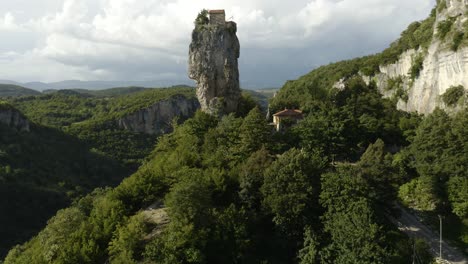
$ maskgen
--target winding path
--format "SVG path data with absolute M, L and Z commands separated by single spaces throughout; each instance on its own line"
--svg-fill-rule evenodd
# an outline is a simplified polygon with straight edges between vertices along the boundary
M 409 236 L 423 239 L 427 242 L 431 249 L 431 253 L 435 256 L 439 257 L 439 235 L 434 233 L 426 226 L 419 221 L 418 218 L 413 215 L 402 207 L 397 204 L 397 208 L 402 212 L 400 218 L 396 221 L 398 225 L 399 230 L 405 233 Z M 442 253 L 444 261 L 438 259 L 437 263 L 465 264 L 468 264 L 468 259 L 457 249 L 443 242 L 442 247 Z

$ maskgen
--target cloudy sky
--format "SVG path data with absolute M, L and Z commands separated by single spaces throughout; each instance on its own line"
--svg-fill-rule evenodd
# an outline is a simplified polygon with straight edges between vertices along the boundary
M 409 23 L 426 18 L 435 4 L 435 0 L 219 0 L 23 0 L 6 1 L 0 0 L 0 78 L 22 82 L 35 81 L 51 82 L 71 79 L 82 80 L 174 81 L 174 83 L 189 82 L 187 77 L 187 55 L 194 18 L 201 9 L 226 9 L 227 16 L 238 23 L 238 34 L 241 44 L 240 70 L 243 87 L 258 87 L 281 86 L 287 79 L 294 79 L 320 65 L 334 61 L 378 52 L 389 45 Z

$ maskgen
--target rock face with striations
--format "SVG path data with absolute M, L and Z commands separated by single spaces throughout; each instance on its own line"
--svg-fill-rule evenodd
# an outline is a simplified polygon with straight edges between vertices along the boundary
M 4 124 L 9 127 L 20 131 L 30 132 L 30 124 L 29 122 L 19 111 L 8 105 L 4 105 L 0 104 L 0 123 Z
M 236 35 L 237 27 L 235 22 L 224 22 L 224 10 L 217 10 L 223 13 L 221 22 L 215 14 L 210 12 L 210 22 L 202 25 L 197 25 L 192 34 L 192 40 L 189 50 L 189 77 L 197 82 L 197 96 L 203 111 L 212 114 L 225 114 L 236 111 L 241 94 L 239 84 L 238 60 L 240 53 L 240 45 Z
M 458 108 L 450 107 L 443 102 L 441 97 L 450 87 L 461 86 L 465 88 L 465 94 L 468 94 L 468 46 L 464 43 L 456 50 L 450 47 L 454 41 L 453 35 L 457 32 L 463 32 L 468 25 L 468 19 L 467 15 L 468 7 L 468 0 L 440 0 L 445 2 L 445 8 L 437 10 L 432 41 L 427 51 L 420 48 L 419 50 L 411 49 L 401 54 L 399 60 L 392 64 L 380 66 L 380 73 L 376 75 L 373 79 L 377 84 L 383 94 L 388 97 L 392 97 L 392 92 L 387 89 L 389 81 L 398 79 L 402 80 L 402 87 L 407 95 L 407 100 L 399 100 L 398 104 L 398 108 L 402 110 L 424 114 L 430 113 L 437 107 L 455 112 Z M 409 73 L 417 56 L 423 56 L 422 68 L 417 78 L 411 80 Z M 438 27 L 440 23 L 445 22 L 451 20 L 451 30 L 447 37 L 442 41 L 438 36 Z M 369 82 L 372 78 L 366 77 Z M 459 104 L 466 104 L 466 101 Z
M 200 108 L 200 105 L 196 98 L 192 97 L 188 98 L 182 95 L 176 95 L 158 102 L 148 107 L 121 118 L 117 120 L 117 124 L 120 128 L 135 132 L 141 133 L 161 135 L 172 131 L 172 122 L 175 117 L 179 118 L 179 121 L 183 121 L 193 116 L 196 110 Z

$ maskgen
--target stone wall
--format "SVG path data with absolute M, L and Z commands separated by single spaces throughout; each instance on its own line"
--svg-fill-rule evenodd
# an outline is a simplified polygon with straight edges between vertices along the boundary
M 210 14 L 210 24 L 215 25 L 224 25 L 225 23 L 225 14 L 219 13 L 220 14 L 216 13 L 214 14 Z

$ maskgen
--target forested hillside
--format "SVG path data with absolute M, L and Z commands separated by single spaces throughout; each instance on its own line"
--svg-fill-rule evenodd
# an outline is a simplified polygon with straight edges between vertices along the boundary
M 30 96 L 22 96 L 8 99 L 8 103 L 0 102 L 0 111 L 20 109 L 30 125 L 26 131 L 7 126 L 10 117 L 6 115 L 7 123 L 0 123 L 0 216 L 0 256 L 4 256 L 9 248 L 18 243 L 22 243 L 44 227 L 47 221 L 56 211 L 69 205 L 75 199 L 92 191 L 97 187 L 115 186 L 125 177 L 135 171 L 145 157 L 149 155 L 154 147 L 157 135 L 137 133 L 117 127 L 115 119 L 176 95 L 193 97 L 193 90 L 189 88 L 159 89 L 143 89 L 123 88 L 97 92 L 99 96 L 66 90 L 44 95 Z
M 119 88 L 100 91 L 88 91 L 62 90 L 38 96 L 31 96 L 12 99 L 11 104 L 18 108 L 33 122 L 49 127 L 60 129 L 70 135 L 77 137 L 86 142 L 102 154 L 111 158 L 118 160 L 131 168 L 136 169 L 144 158 L 150 153 L 155 143 L 157 135 L 138 133 L 119 128 L 116 121 L 120 118 L 138 111 L 175 95 L 181 95 L 189 98 L 194 96 L 194 89 L 186 87 L 176 87 L 163 89 Z
M 41 93 L 40 92 L 30 89 L 15 85 L 5 84 L 0 84 L 0 97 L 14 97 L 23 96 L 34 95 L 38 95 Z
M 310 103 L 314 101 L 329 97 L 334 90 L 333 88 L 336 83 L 343 79 L 347 79 L 357 75 L 373 76 L 379 72 L 379 66 L 396 62 L 401 54 L 410 49 L 427 49 L 433 36 L 435 19 L 436 19 L 436 9 L 434 9 L 429 17 L 423 21 L 410 24 L 406 30 L 402 32 L 400 38 L 391 44 L 389 48 L 380 53 L 355 59 L 337 62 L 322 66 L 301 77 L 297 80 L 287 82 L 278 93 L 272 103 L 272 109 L 280 109 L 286 106 L 293 107 L 299 107 L 303 109 L 309 108 Z M 393 100 L 396 102 L 404 95 L 403 91 L 395 91 Z M 394 85 L 393 89 L 397 90 L 398 85 Z M 415 67 L 414 75 L 418 69 Z
M 382 94 L 396 103 L 398 108 L 407 111 L 428 114 L 438 108 L 455 111 L 461 107 L 468 105 L 468 80 L 467 76 L 468 64 L 463 59 L 468 49 L 468 5 L 463 0 L 438 0 L 436 6 L 427 19 L 411 23 L 406 30 L 402 32 L 399 39 L 391 43 L 389 47 L 380 53 L 364 57 L 329 64 L 316 69 L 294 81 L 288 81 L 273 100 L 271 105 L 272 109 L 277 110 L 286 107 L 298 107 L 308 111 L 311 102 L 329 97 L 335 90 L 343 88 L 343 82 L 355 76 L 361 76 L 368 83 L 374 81 Z
M 52 90 L 44 90 L 43 92 L 44 94 L 61 93 L 73 93 L 73 92 L 86 95 L 101 97 L 112 97 L 130 94 L 146 90 L 151 88 L 135 87 L 116 87 L 118 88 L 114 88 L 99 90 L 77 89 L 56 90 L 50 89 Z
M 254 108 L 243 118 L 228 115 L 219 119 L 200 112 L 160 140 L 145 164 L 134 174 L 114 189 L 98 190 L 66 209 L 59 211 L 44 230 L 27 243 L 11 250 L 5 263 L 22 263 L 34 260 L 38 263 L 95 263 L 108 261 L 115 263 L 401 263 L 410 262 L 413 252 L 412 241 L 404 235 L 389 221 L 389 217 L 398 215 L 393 206 L 399 195 L 404 203 L 410 197 L 412 202 L 424 201 L 427 189 L 413 188 L 409 195 L 404 194 L 407 186 L 424 179 L 427 157 L 439 157 L 438 153 L 448 151 L 454 154 L 452 159 L 429 160 L 444 169 L 458 163 L 459 170 L 446 172 L 447 177 L 431 181 L 439 186 L 431 195 L 440 199 L 450 196 L 451 203 L 439 203 L 436 207 L 448 214 L 452 211 L 464 219 L 463 202 L 466 198 L 459 188 L 450 188 L 457 181 L 466 182 L 466 132 L 458 129 L 466 124 L 468 115 L 466 110 L 453 117 L 437 112 L 426 118 L 398 111 L 389 99 L 382 99 L 375 86 L 367 85 L 359 78 L 353 78 L 328 101 L 315 101 L 306 119 L 295 127 L 282 133 L 273 133 L 258 108 Z M 422 241 L 416 241 L 416 251 L 424 263 L 430 263 L 431 257 Z M 155 211 L 161 216 L 167 214 L 170 222 L 163 224 L 148 213 L 153 203 L 164 207 Z M 451 135 L 441 135 L 432 123 L 442 117 Z M 463 236 L 457 239 L 463 244 Z
M 10 101 L 32 120 L 45 125 L 32 134 L 5 131 L 5 160 L 3 182 L 43 187 L 45 200 L 60 196 L 73 197 L 102 184 L 93 176 L 86 185 L 80 182 L 82 175 L 108 174 L 100 166 L 116 160 L 127 168 L 139 168 L 113 188 L 98 188 L 72 202 L 71 206 L 60 210 L 47 222 L 47 226 L 25 243 L 20 243 L 11 249 L 4 260 L 4 264 L 21 263 L 236 263 L 365 264 L 434 263 L 434 255 L 424 240 L 410 238 L 398 229 L 399 207 L 405 207 L 428 225 L 437 228 L 440 214 L 444 222 L 444 238 L 463 252 L 468 245 L 468 107 L 457 103 L 466 99 L 465 89 L 455 87 L 440 99 L 457 105 L 447 111 L 438 108 L 426 115 L 398 110 L 398 103 L 408 97 L 402 79 L 388 79 L 389 91 L 383 91 L 375 78 L 382 66 L 398 61 L 401 54 L 411 49 L 424 53 L 436 37 L 445 32 L 444 39 L 457 40 L 460 48 L 467 43 L 468 34 L 460 36 L 451 26 L 444 30 L 444 22 L 437 21 L 437 15 L 447 9 L 447 1 L 442 0 L 426 20 L 411 24 L 389 48 L 379 54 L 323 66 L 296 80 L 288 82 L 269 103 L 272 111 L 288 108 L 300 108 L 305 117 L 298 123 L 286 119 L 284 129 L 277 132 L 252 98 L 258 94 L 242 97 L 239 111 L 224 116 L 212 115 L 200 111 L 184 122 L 173 122 L 173 131 L 157 139 L 116 128 L 115 120 L 177 93 L 185 97 L 194 97 L 194 89 L 164 90 L 145 90 L 125 96 L 98 96 L 78 91 L 59 92 L 37 97 L 23 97 Z M 67 174 L 48 186 L 43 182 L 46 176 L 32 177 L 35 167 L 23 175 L 21 168 L 41 164 L 46 155 L 37 158 L 34 153 L 46 153 L 41 143 L 53 145 L 59 148 L 52 156 L 60 155 L 56 162 L 46 166 L 45 175 Z M 423 60 L 415 55 L 406 78 L 417 80 Z M 42 136 L 53 130 L 59 139 L 27 138 Z M 87 170 L 81 174 L 82 164 L 71 156 L 79 152 Z M 65 171 L 47 171 L 64 164 L 68 165 Z M 71 140 L 63 151 L 61 140 Z M 21 145 L 11 147 L 9 142 Z
M 93 151 L 84 143 L 56 129 L 43 127 L 39 125 L 32 125 L 30 132 L 21 132 L 0 123 L 0 238 L 0 255 L 4 255 L 10 247 L 29 238 L 44 226 L 46 222 L 57 210 L 66 206 L 75 198 L 87 193 L 99 186 L 114 186 L 131 172 L 118 162 Z

